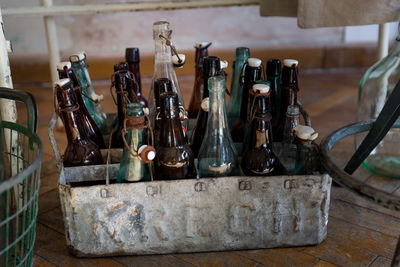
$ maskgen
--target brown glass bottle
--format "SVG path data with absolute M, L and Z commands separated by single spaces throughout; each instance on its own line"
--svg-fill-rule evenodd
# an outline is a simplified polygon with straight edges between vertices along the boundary
M 129 70 L 133 75 L 137 83 L 133 83 L 132 87 L 134 92 L 138 98 L 140 103 L 143 107 L 147 107 L 148 103 L 145 97 L 143 96 L 142 91 L 141 79 L 140 70 L 140 59 L 139 48 L 126 48 L 125 53 L 125 59 L 128 64 L 128 68 Z
M 298 64 L 297 60 L 284 59 L 284 66 L 282 70 L 282 83 L 280 89 L 280 109 L 279 114 L 281 114 L 277 122 L 276 126 L 274 126 L 274 142 L 282 142 L 283 138 L 283 134 L 286 120 L 286 113 L 288 106 L 293 105 L 298 105 L 297 99 L 298 87 Z
M 65 167 L 83 166 L 103 164 L 103 160 L 98 145 L 91 140 L 87 135 L 84 125 L 84 119 L 75 95 L 72 89 L 72 83 L 70 79 L 62 79 L 56 83 L 55 90 L 56 91 L 60 114 L 63 120 L 68 140 L 68 144 L 63 157 L 63 163 Z
M 160 129 L 160 140 L 155 160 L 155 180 L 169 180 L 189 178 L 196 178 L 196 173 L 194 163 L 194 158 L 193 153 L 189 145 L 186 141 L 183 132 L 179 114 L 179 109 L 178 107 L 179 103 L 177 94 L 173 92 L 165 92 L 160 97 L 160 111 L 161 120 Z
M 206 131 L 208 118 L 208 104 L 209 100 L 208 79 L 211 77 L 219 75 L 221 73 L 220 58 L 213 56 L 209 56 L 204 58 L 203 63 L 203 77 L 204 75 L 202 102 L 205 102 L 205 106 L 204 103 L 198 114 L 196 124 L 194 131 L 192 135 L 191 146 L 195 157 L 197 157 Z
M 81 92 L 81 87 L 79 82 L 71 66 L 70 62 L 65 61 L 58 64 L 57 68 L 59 79 L 63 79 L 67 78 L 71 79 L 72 83 L 72 91 L 73 89 L 78 104 L 84 120 L 84 125 L 86 132 L 90 139 L 98 145 L 102 149 L 106 148 L 104 140 L 100 130 L 97 125 L 93 119 L 90 115 L 83 100 Z
M 233 142 L 243 142 L 245 133 L 247 127 L 248 121 L 248 112 L 249 106 L 248 108 L 249 96 L 249 90 L 251 90 L 256 81 L 261 79 L 262 71 L 261 64 L 261 60 L 253 58 L 249 58 L 248 61 L 244 67 L 243 88 L 243 92 L 241 104 L 240 116 L 233 124 L 231 130 L 231 134 Z
M 262 84 L 258 84 L 258 87 L 254 86 L 255 107 L 253 107 L 254 112 L 250 115 L 253 117 L 251 124 L 251 133 L 249 137 L 248 143 L 244 143 L 244 152 L 241 166 L 244 174 L 250 176 L 267 176 L 276 174 L 277 161 L 278 161 L 272 149 L 272 139 L 271 120 L 272 116 L 270 112 L 268 103 L 270 94 L 269 85 Z
M 200 109 L 202 97 L 203 86 L 204 82 L 203 71 L 203 59 L 208 56 L 208 48 L 212 43 L 202 42 L 195 45 L 196 52 L 195 53 L 195 79 L 193 92 L 191 98 L 189 105 L 188 111 L 188 115 L 189 119 L 193 118 L 197 118 L 198 113 Z
M 159 145 L 160 141 L 161 125 L 161 117 L 160 110 L 161 112 L 160 104 L 161 100 L 159 96 L 166 92 L 172 92 L 172 84 L 170 80 L 166 78 L 160 78 L 155 80 L 154 85 L 154 94 L 156 109 L 156 114 L 154 128 L 154 145 L 156 149 Z
M 117 101 L 117 116 L 115 125 L 112 132 L 111 143 L 111 148 L 123 148 L 124 144 L 122 137 L 122 133 L 123 125 L 125 117 L 126 104 L 130 102 L 129 98 L 129 94 L 127 88 L 129 85 L 129 80 L 128 82 L 129 76 L 128 71 L 114 66 L 115 71 L 114 76 L 114 84 Z

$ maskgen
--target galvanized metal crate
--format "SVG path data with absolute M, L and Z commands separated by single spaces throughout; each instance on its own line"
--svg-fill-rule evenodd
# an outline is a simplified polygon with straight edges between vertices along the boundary
M 106 176 L 111 180 L 116 179 L 119 164 L 115 164 L 67 168 L 61 166 L 61 159 L 52 133 L 56 119 L 55 116 L 50 125 L 49 134 L 55 149 L 55 153 L 60 169 L 60 181 L 59 190 L 68 246 L 74 255 L 82 257 L 93 257 L 111 255 L 135 255 L 214 251 L 312 245 L 319 244 L 326 238 L 330 197 L 331 179 L 329 175 L 288 176 L 262 177 L 232 177 L 143 182 L 120 184 L 109 184 L 81 187 L 69 187 L 68 183 L 86 180 L 103 180 Z

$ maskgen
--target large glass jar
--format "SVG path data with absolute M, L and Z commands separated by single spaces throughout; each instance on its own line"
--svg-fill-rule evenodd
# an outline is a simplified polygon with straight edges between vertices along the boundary
M 360 82 L 359 87 L 357 120 L 360 121 L 377 118 L 393 89 L 395 85 L 400 79 L 400 27 L 399 34 L 396 39 L 396 42 L 392 50 L 387 56 L 380 60 L 367 70 Z M 368 170 L 373 173 L 380 176 L 400 178 L 400 129 L 391 129 L 385 137 L 370 154 L 368 158 L 363 162 L 363 166 Z M 357 147 L 362 141 L 365 135 L 356 135 L 356 143 Z

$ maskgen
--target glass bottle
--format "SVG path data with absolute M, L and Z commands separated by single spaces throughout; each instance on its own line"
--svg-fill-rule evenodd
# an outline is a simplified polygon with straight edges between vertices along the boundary
M 148 104 L 149 108 L 151 125 L 154 126 L 156 108 L 155 104 L 154 91 L 154 83 L 156 79 L 161 78 L 168 78 L 171 82 L 173 92 L 177 94 L 179 103 L 180 117 L 184 127 L 187 128 L 187 114 L 184 108 L 184 104 L 183 97 L 180 90 L 174 67 L 172 63 L 171 51 L 170 42 L 172 30 L 170 31 L 169 22 L 163 21 L 158 21 L 153 24 L 153 38 L 155 42 L 155 57 L 154 70 Z
M 398 34 L 393 48 L 387 56 L 377 62 L 366 71 L 359 84 L 357 120 L 362 121 L 370 119 L 376 119 L 400 78 L 400 22 L 398 28 Z M 386 177 L 400 178 L 400 129 L 396 128 L 391 128 L 384 138 L 370 154 L 362 164 L 366 169 L 374 174 Z M 356 135 L 356 146 L 359 146 L 366 134 Z
M 84 120 L 84 126 L 87 133 L 91 140 L 97 144 L 102 150 L 106 148 L 103 137 L 100 130 L 95 122 L 89 113 L 83 100 L 81 93 L 81 87 L 79 82 L 73 70 L 70 62 L 64 61 L 66 62 L 61 62 L 57 64 L 57 68 L 59 79 L 70 78 L 72 82 L 72 90 L 74 91 L 77 102 L 79 105 L 82 116 Z
M 160 140 L 155 161 L 155 180 L 169 180 L 191 178 L 196 178 L 196 173 L 194 163 L 194 157 L 191 149 L 184 136 L 179 115 L 179 102 L 177 94 L 174 92 L 165 92 L 160 97 L 160 111 L 161 123 Z
M 201 104 L 203 87 L 204 83 L 203 70 L 203 59 L 208 56 L 208 48 L 211 44 L 211 42 L 199 42 L 201 43 L 196 43 L 195 48 L 196 49 L 195 56 L 195 78 L 194 87 L 189 106 L 188 111 L 188 118 L 196 118 L 200 109 Z
M 114 83 L 117 101 L 117 116 L 115 125 L 112 132 L 111 143 L 111 148 L 123 148 L 124 146 L 122 135 L 122 131 L 124 127 L 123 122 L 124 124 L 125 117 L 126 105 L 131 102 L 129 98 L 129 94 L 127 89 L 130 85 L 129 84 L 129 74 L 127 70 L 118 68 L 122 66 L 118 65 L 119 66 L 114 66 L 115 71 L 114 76 Z
M 157 148 L 160 142 L 161 126 L 161 113 L 160 115 L 161 109 L 161 102 L 160 95 L 161 95 L 166 92 L 172 92 L 172 84 L 170 80 L 166 78 L 160 78 L 155 80 L 154 85 L 154 89 L 156 109 L 156 114 L 154 126 L 154 143 L 156 147 Z
M 245 47 L 237 47 L 236 50 L 236 55 L 234 64 L 233 69 L 233 73 L 231 83 L 231 95 L 228 103 L 227 110 L 228 122 L 230 130 L 235 121 L 239 118 L 240 114 L 241 107 L 241 103 L 243 92 L 243 86 L 240 81 L 241 73 L 244 65 L 247 61 L 249 57 L 250 51 L 249 53 L 249 48 Z
M 318 133 L 314 131 L 314 129 L 308 126 L 298 125 L 295 129 L 296 137 L 295 142 L 297 147 L 296 152 L 296 156 L 295 167 L 293 173 L 295 175 L 303 175 L 312 174 L 314 172 L 319 170 L 319 149 L 318 145 L 313 142 L 318 137 Z
M 128 68 L 129 70 L 132 74 L 136 82 L 137 83 L 133 83 L 133 90 L 139 100 L 139 103 L 143 105 L 142 106 L 146 108 L 148 104 L 147 100 L 142 93 L 142 88 L 140 70 L 140 59 L 139 48 L 134 47 L 136 48 L 126 48 L 125 53 L 125 59 L 128 64 Z
M 209 113 L 205 136 L 201 145 L 198 158 L 199 172 L 199 177 L 217 177 L 239 175 L 238 156 L 230 135 L 228 127 L 225 100 L 225 78 L 221 75 L 208 78 L 209 102 Z
M 267 61 L 266 68 L 266 73 L 267 81 L 269 81 L 271 86 L 271 102 L 272 126 L 275 126 L 277 122 L 279 119 L 280 113 L 279 115 L 280 107 L 280 83 L 281 65 L 281 61 L 278 59 L 271 59 Z
M 278 160 L 272 149 L 272 137 L 271 122 L 272 116 L 269 110 L 269 105 L 270 87 L 266 84 L 255 84 L 253 87 L 253 92 L 255 100 L 255 105 L 250 107 L 251 127 L 251 132 L 249 142 L 244 144 L 244 152 L 241 166 L 244 174 L 250 176 L 265 176 L 276 175 L 277 171 Z
M 107 124 L 107 117 L 100 103 L 103 99 L 103 95 L 97 95 L 95 92 L 89 75 L 85 52 L 80 52 L 70 56 L 70 60 L 72 64 L 72 68 L 74 71 L 81 85 L 84 102 L 89 113 L 93 119 L 96 123 L 100 130 L 103 135 L 108 135 L 109 131 Z
M 298 105 L 289 105 L 286 114 L 286 121 L 283 135 L 283 139 L 280 150 L 278 153 L 281 162 L 289 172 L 293 172 L 296 158 L 296 146 L 295 142 L 296 134 L 294 129 L 300 124 L 300 113 Z
M 279 120 L 274 128 L 274 142 L 282 142 L 283 138 L 283 134 L 286 120 L 286 113 L 288 106 L 293 105 L 298 105 L 297 100 L 297 94 L 299 89 L 298 86 L 298 61 L 293 59 L 284 59 L 284 66 L 282 70 L 282 83 L 280 93 L 280 109 L 279 114 L 285 114 L 279 117 Z
M 248 121 L 248 112 L 249 92 L 252 88 L 256 81 L 261 79 L 262 71 L 261 63 L 262 63 L 260 59 L 256 58 L 249 58 L 243 68 L 241 78 L 243 86 L 243 92 L 241 101 L 240 116 L 232 125 L 231 132 L 232 138 L 234 142 L 243 142 L 245 133 L 247 127 Z
M 197 157 L 206 132 L 208 118 L 209 90 L 209 86 L 208 82 L 209 78 L 221 74 L 221 63 L 219 58 L 214 56 L 209 56 L 204 58 L 203 63 L 203 74 L 204 78 L 203 85 L 204 83 L 203 90 L 202 101 L 200 110 L 196 121 L 196 125 L 193 131 L 191 143 L 191 146 L 195 157 Z
M 72 84 L 71 79 L 61 79 L 55 86 L 55 90 L 57 93 L 57 97 L 60 114 L 63 120 L 68 141 L 67 147 L 64 153 L 63 160 L 64 167 L 82 166 L 103 164 L 103 160 L 98 145 L 88 138 L 84 126 L 84 120 L 75 96 L 71 88 Z
M 125 136 L 126 144 L 124 145 L 123 154 L 118 175 L 117 182 L 125 182 L 123 181 L 131 182 L 143 180 L 144 181 L 151 181 L 152 179 L 150 164 L 155 157 L 155 149 L 147 145 L 146 130 L 146 124 L 143 107 L 140 103 L 128 103 L 126 109 L 126 132 Z

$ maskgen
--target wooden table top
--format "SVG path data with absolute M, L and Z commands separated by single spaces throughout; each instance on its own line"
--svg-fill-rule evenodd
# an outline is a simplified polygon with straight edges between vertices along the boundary
M 327 239 L 321 244 L 317 246 L 276 249 L 183 254 L 82 259 L 76 258 L 68 253 L 64 232 L 64 226 L 59 202 L 57 185 L 59 175 L 56 169 L 54 157 L 47 135 L 47 127 L 53 112 L 52 93 L 50 86 L 27 85 L 17 84 L 16 88 L 26 90 L 34 94 L 38 103 L 40 116 L 38 133 L 44 144 L 44 154 L 42 167 L 36 242 L 35 247 L 35 266 L 201 266 L 389 266 L 400 232 L 400 213 L 388 210 L 358 196 L 344 188 L 333 186 L 332 190 Z M 362 72 L 357 70 L 339 70 L 341 71 L 321 72 L 317 71 L 300 74 L 300 93 L 299 98 L 310 114 L 313 126 L 320 135 L 319 140 L 334 130 L 355 121 L 357 88 Z M 94 83 L 96 91 L 107 97 L 103 106 L 107 112 L 115 112 L 115 107 L 109 95 L 109 81 Z M 193 84 L 193 76 L 179 77 L 182 92 L 188 105 Z M 65 133 L 60 132 L 55 135 L 62 152 L 66 144 Z M 143 78 L 143 88 L 149 88 L 150 78 Z M 368 173 L 360 171 L 360 177 L 371 179 Z M 386 190 L 396 190 L 398 182 L 394 181 L 394 186 Z M 143 93 L 148 96 L 148 90 Z

